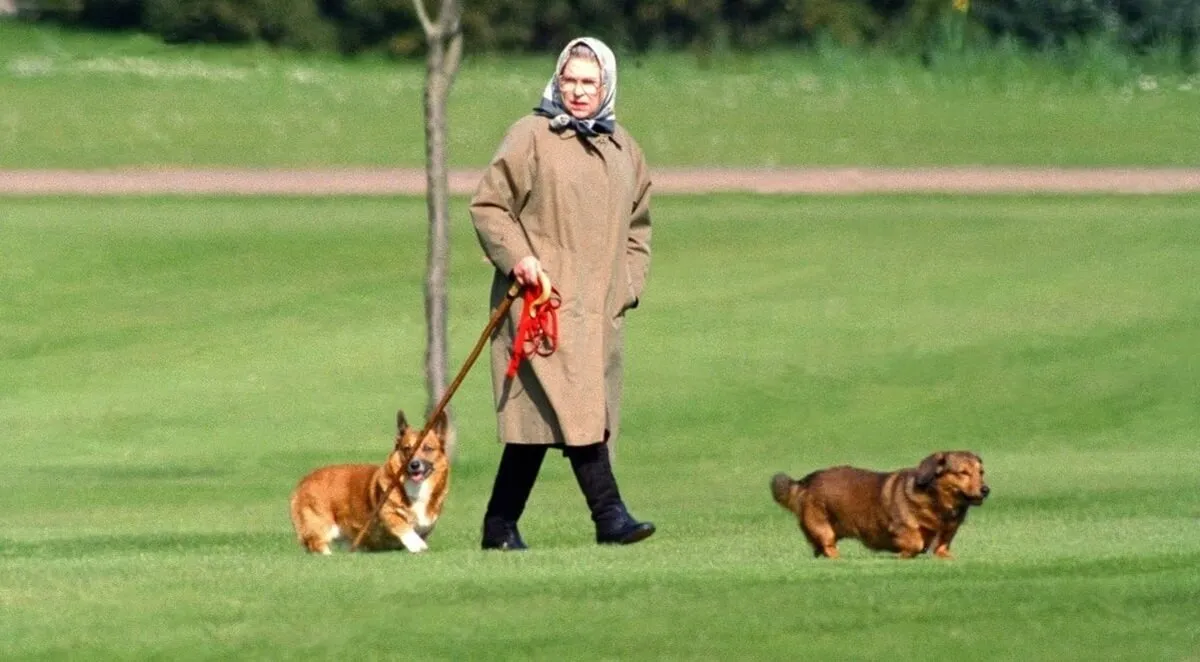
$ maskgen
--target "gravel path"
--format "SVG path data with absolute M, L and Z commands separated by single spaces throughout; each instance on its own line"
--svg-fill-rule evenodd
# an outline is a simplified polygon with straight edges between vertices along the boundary
M 870 193 L 1165 193 L 1200 192 L 1200 168 L 996 168 L 974 167 L 930 168 L 832 168 L 656 168 L 652 170 L 656 193 L 727 192 L 841 194 Z M 169 194 L 286 195 L 376 195 L 419 194 L 425 191 L 425 174 L 421 169 L 355 168 L 303 169 L 208 169 L 134 168 L 105 170 L 0 170 L 0 195 L 136 195 Z M 480 170 L 455 170 L 449 177 L 453 194 L 470 194 L 478 181 Z

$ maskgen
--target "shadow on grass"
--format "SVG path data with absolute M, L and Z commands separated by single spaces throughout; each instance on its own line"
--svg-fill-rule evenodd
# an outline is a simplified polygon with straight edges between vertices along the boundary
M 198 553 L 264 551 L 276 552 L 296 546 L 292 536 L 275 533 L 184 533 L 170 532 L 154 534 L 94 535 L 33 541 L 0 540 L 0 558 L 27 558 L 62 559 L 111 554 L 177 553 L 193 555 Z

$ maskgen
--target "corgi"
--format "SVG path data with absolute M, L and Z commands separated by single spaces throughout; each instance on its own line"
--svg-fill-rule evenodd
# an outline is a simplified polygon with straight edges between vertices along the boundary
M 442 413 L 424 439 L 419 439 L 420 432 L 407 424 L 403 411 L 397 411 L 397 433 L 394 450 L 383 465 L 363 464 L 339 464 L 316 469 L 300 480 L 291 497 L 290 514 L 300 544 L 311 553 L 327 555 L 332 553 L 331 545 L 336 542 L 349 546 L 364 528 L 370 526 L 357 549 L 367 551 L 380 551 L 404 549 L 415 554 L 428 550 L 427 540 L 439 518 L 449 487 L 449 462 L 446 451 L 447 420 Z M 386 493 L 386 500 L 374 521 L 368 521 Z M 393 480 L 400 480 L 401 484 L 392 489 Z

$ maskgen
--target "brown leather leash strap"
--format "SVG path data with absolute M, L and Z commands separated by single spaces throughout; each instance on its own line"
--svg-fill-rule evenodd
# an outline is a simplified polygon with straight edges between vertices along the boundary
M 423 440 L 434 424 L 443 413 L 450 400 L 464 379 L 467 373 L 477 359 L 487 341 L 506 315 L 523 288 L 515 281 L 510 287 L 504 298 L 494 311 L 484 330 L 459 372 L 447 389 L 425 422 L 418 439 Z M 393 491 L 403 481 L 397 476 L 393 476 L 389 486 L 378 502 L 370 518 L 356 536 L 350 549 L 355 552 L 365 536 L 366 532 L 372 528 L 381 510 Z M 389 462 L 393 453 L 403 452 L 398 447 L 389 454 L 384 466 Z M 404 467 L 411 458 L 405 457 L 400 466 Z M 419 443 L 413 450 L 419 448 Z

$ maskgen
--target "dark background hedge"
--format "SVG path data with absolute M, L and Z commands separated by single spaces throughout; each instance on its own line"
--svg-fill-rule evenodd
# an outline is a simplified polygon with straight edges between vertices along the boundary
M 1195 66 L 1197 37 L 1200 32 L 1200 0 L 973 0 L 964 15 L 946 0 L 463 0 L 463 23 L 469 52 L 555 52 L 570 37 L 582 34 L 598 35 L 623 52 L 690 49 L 702 52 L 807 46 L 822 38 L 846 45 L 879 47 L 926 54 L 944 45 L 947 24 L 965 19 L 968 44 L 1008 37 L 1032 49 L 1052 49 L 1091 38 L 1134 52 L 1162 48 L 1178 55 L 1181 64 Z M 159 35 L 167 42 L 263 42 L 295 49 L 335 50 L 347 53 L 382 51 L 401 56 L 419 55 L 424 41 L 410 0 L 17 0 L 23 18 L 100 29 L 139 29 Z

